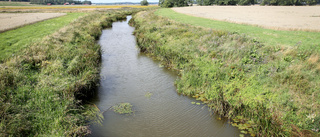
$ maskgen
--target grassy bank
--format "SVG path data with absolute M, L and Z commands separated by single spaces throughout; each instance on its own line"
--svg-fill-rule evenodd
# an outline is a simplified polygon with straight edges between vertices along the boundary
M 69 24 L 73 21 L 82 16 L 86 14 L 87 13 L 69 13 L 65 16 L 60 17 L 52 19 L 51 19 L 22 27 L 17 29 L 0 33 L 0 62 L 1 62 L 6 59 L 12 57 L 13 54 L 22 54 L 17 52 L 25 48 L 31 45 L 31 43 L 38 42 L 42 40 L 46 36 L 51 34 L 65 26 Z
M 314 46 L 309 47 L 305 45 L 300 48 L 296 46 L 284 45 L 277 46 L 264 43 L 259 41 L 259 38 L 252 38 L 249 32 L 249 36 L 241 33 L 230 31 L 192 26 L 185 23 L 182 23 L 158 16 L 151 12 L 141 12 L 134 16 L 134 22 L 136 29 L 135 33 L 141 51 L 145 52 L 161 60 L 164 65 L 180 72 L 180 78 L 176 82 L 178 92 L 187 95 L 195 97 L 207 104 L 218 114 L 231 118 L 244 133 L 249 132 L 253 135 L 262 136 L 314 136 L 319 135 L 320 119 L 320 86 L 320 65 L 319 50 L 315 50 Z M 162 12 L 168 9 L 162 9 L 156 13 Z
M 96 107 L 84 103 L 80 99 L 91 94 L 96 86 L 99 77 L 100 57 L 100 46 L 96 44 L 96 39 L 100 36 L 102 27 L 111 27 L 112 22 L 126 17 L 126 15 L 138 11 L 130 9 L 124 9 L 98 13 L 99 12 L 90 13 L 76 20 L 67 26 L 37 42 L 27 45 L 28 48 L 23 49 L 22 54 L 10 58 L 0 65 L 0 136 L 83 136 L 89 134 L 88 121 L 99 121 L 101 116 Z
M 320 51 L 319 44 L 320 46 L 320 36 L 319 32 L 294 31 L 286 31 L 266 29 L 259 27 L 255 26 L 238 24 L 219 21 L 198 17 L 190 16 L 184 14 L 178 13 L 172 10 L 173 9 L 161 9 L 156 12 L 157 15 L 163 16 L 172 19 L 181 23 L 189 24 L 195 26 L 199 26 L 209 28 L 216 30 L 227 31 L 235 33 L 235 32 L 241 34 L 245 34 L 249 36 L 253 39 L 255 39 L 267 45 L 277 46 L 285 48 L 286 47 L 292 47 L 296 46 L 298 48 L 307 50 L 311 49 Z

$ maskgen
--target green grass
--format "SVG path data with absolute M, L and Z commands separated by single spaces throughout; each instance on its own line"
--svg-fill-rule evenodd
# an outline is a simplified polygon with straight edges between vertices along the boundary
M 135 34 L 141 51 L 155 57 L 159 60 L 166 66 L 179 72 L 180 77 L 176 82 L 178 92 L 188 96 L 192 96 L 208 104 L 217 114 L 228 117 L 238 123 L 240 129 L 249 131 L 252 134 L 259 136 L 319 136 L 320 126 L 320 53 L 316 46 L 307 46 L 301 43 L 301 47 L 293 45 L 279 46 L 271 45 L 261 42 L 259 38 L 252 38 L 251 33 L 246 34 L 223 30 L 195 26 L 184 22 L 189 22 L 194 18 L 192 17 L 182 23 L 170 18 L 155 15 L 154 12 L 141 12 L 133 17 L 134 21 L 131 22 L 136 26 Z M 179 18 L 184 15 L 172 13 L 170 11 L 170 16 Z M 166 11 L 169 9 L 160 9 L 156 13 Z M 200 19 L 193 22 L 202 22 Z
M 22 27 L 12 30 L 1 33 L 0 34 L 0 62 L 8 58 L 9 58 L 21 50 L 27 47 L 32 43 L 33 43 L 37 42 L 41 40 L 45 37 L 53 33 L 63 27 L 69 24 L 73 21 L 82 16 L 86 14 L 87 13 L 68 13 L 67 15 L 60 17 L 52 19 L 47 20 L 33 24 Z
M 4 1 L 0 1 L 0 6 L 31 6 L 30 2 L 12 2 Z
M 215 30 L 219 30 L 231 32 L 236 32 L 240 34 L 244 33 L 252 38 L 257 40 L 267 45 L 278 46 L 301 46 L 301 48 L 317 47 L 316 50 L 320 50 L 320 32 L 316 32 L 294 31 L 284 31 L 278 30 L 266 29 L 259 27 L 250 25 L 246 25 L 231 23 L 220 21 L 191 16 L 179 13 L 167 8 L 162 8 L 164 9 L 160 9 L 155 13 L 158 15 L 170 18 L 181 23 L 189 24 L 195 26 L 199 26 L 209 28 L 211 28 Z

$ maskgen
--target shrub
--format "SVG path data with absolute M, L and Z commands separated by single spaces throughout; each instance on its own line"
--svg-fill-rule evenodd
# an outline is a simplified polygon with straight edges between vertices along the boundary
M 140 2 L 141 4 L 141 6 L 148 6 L 149 4 L 147 0 L 144 0 Z

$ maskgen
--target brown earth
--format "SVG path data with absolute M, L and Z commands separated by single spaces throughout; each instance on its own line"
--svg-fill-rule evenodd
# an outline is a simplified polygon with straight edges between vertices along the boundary
M 194 16 L 202 17 L 211 19 L 224 21 L 243 24 L 248 24 L 260 26 L 265 28 L 269 28 L 279 30 L 299 30 L 316 31 L 320 31 L 320 6 L 193 6 L 191 7 L 173 8 L 174 11 Z
M 1 32 L 12 29 L 29 24 L 30 24 L 44 20 L 61 16 L 66 15 L 66 13 L 1 13 L 0 16 L 0 32 Z

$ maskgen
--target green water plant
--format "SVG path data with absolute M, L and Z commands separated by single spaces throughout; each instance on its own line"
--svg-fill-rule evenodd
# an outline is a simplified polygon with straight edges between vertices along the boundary
M 153 94 L 154 93 L 149 92 L 148 91 L 145 95 L 146 98 L 150 98 Z
M 133 108 L 132 110 L 132 105 L 129 103 L 118 103 L 120 104 L 116 104 L 116 105 L 112 107 L 112 109 L 115 113 L 122 114 L 130 114 L 134 113 Z

